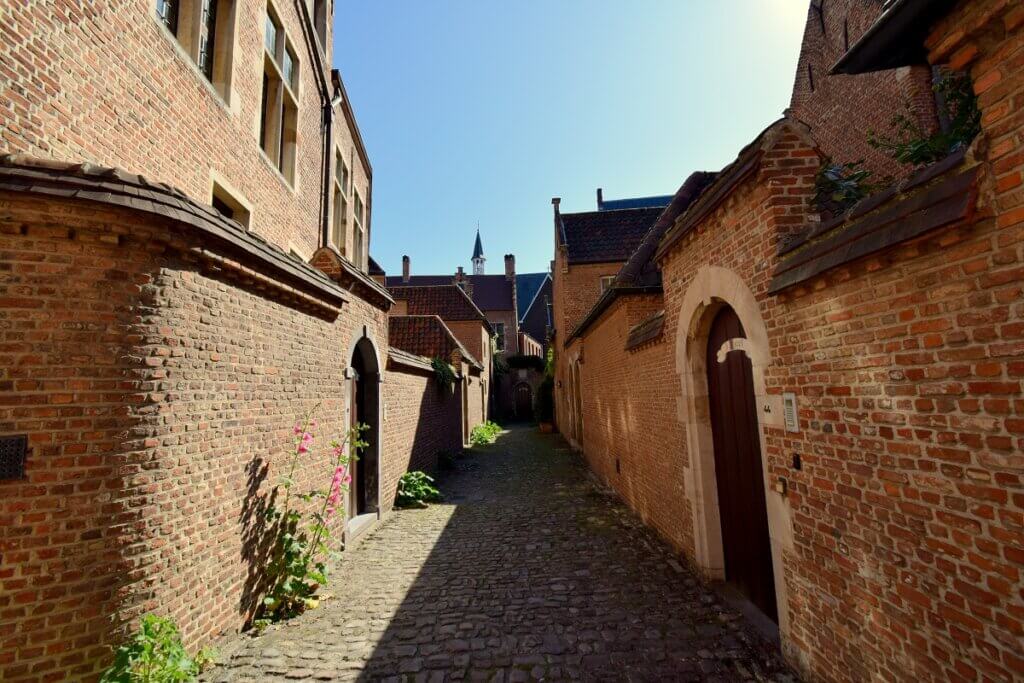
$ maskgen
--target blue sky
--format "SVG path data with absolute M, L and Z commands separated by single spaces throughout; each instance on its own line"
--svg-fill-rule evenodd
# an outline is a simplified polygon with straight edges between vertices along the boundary
M 788 105 L 808 0 L 373 0 L 369 2 L 343 0 L 335 6 L 335 67 L 342 72 L 374 170 L 372 254 L 389 273 L 399 273 L 402 254 L 410 254 L 414 273 L 450 273 L 460 264 L 468 268 L 476 226 L 479 221 L 489 273 L 502 273 L 502 254 L 516 253 L 518 272 L 547 270 L 553 247 L 551 197 L 561 196 L 563 212 L 594 210 L 597 186 L 607 199 L 673 193 L 692 170 L 718 170 Z

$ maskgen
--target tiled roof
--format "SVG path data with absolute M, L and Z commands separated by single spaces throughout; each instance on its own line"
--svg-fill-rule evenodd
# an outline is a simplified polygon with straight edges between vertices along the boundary
M 430 358 L 439 358 L 450 360 L 453 351 L 458 350 L 466 361 L 478 369 L 483 367 L 459 341 L 439 317 L 435 315 L 410 315 L 388 317 L 390 346 L 415 355 Z
M 716 173 L 702 172 L 695 172 L 688 177 L 618 273 L 610 286 L 598 300 L 587 315 L 572 332 L 568 339 L 570 340 L 582 334 L 620 294 L 632 292 L 660 292 L 662 284 L 661 272 L 653 258 L 664 235 L 673 225 L 676 219 L 699 197 L 701 193 L 716 177 Z
M 461 288 L 456 285 L 421 286 L 395 286 L 387 288 L 394 299 L 406 302 L 408 315 L 436 315 L 443 320 L 462 321 L 479 320 L 489 327 L 486 317 Z
M 483 311 L 512 310 L 512 282 L 507 279 L 504 274 L 497 275 L 465 275 L 465 280 L 471 284 L 471 297 L 474 303 Z M 410 277 L 410 282 L 404 283 L 401 276 L 387 276 L 385 282 L 387 287 L 409 285 L 443 285 L 455 283 L 455 275 L 415 275 Z
M 374 260 L 372 256 L 368 256 L 368 274 L 372 276 L 381 276 L 385 275 L 385 272 L 381 266 Z
M 780 247 L 781 258 L 767 290 L 772 294 L 810 279 L 840 265 L 850 262 L 938 228 L 969 219 L 974 210 L 977 193 L 977 165 L 964 169 L 965 154 L 961 151 L 915 173 L 901 183 L 862 200 L 843 214 L 830 221 L 810 226 Z
M 516 275 L 517 299 L 518 316 L 521 321 L 524 318 L 537 293 L 542 287 L 544 283 L 551 276 L 547 273 L 525 273 Z
M 641 240 L 663 211 L 663 207 L 627 209 L 558 214 L 562 224 L 562 241 L 567 250 L 569 264 L 625 261 L 636 248 Z
M 36 158 L 25 155 L 2 155 L 0 159 L 0 190 L 94 202 L 121 207 L 169 219 L 182 228 L 195 230 L 203 236 L 207 246 L 231 250 L 238 256 L 260 264 L 261 268 L 273 270 L 274 277 L 290 281 L 337 304 L 349 299 L 346 291 L 324 273 L 263 239 L 231 219 L 226 218 L 211 206 L 201 204 L 173 186 L 152 181 L 142 176 L 119 169 L 87 163 L 68 163 Z M 380 285 L 361 272 L 349 274 L 372 290 L 380 290 L 390 300 Z

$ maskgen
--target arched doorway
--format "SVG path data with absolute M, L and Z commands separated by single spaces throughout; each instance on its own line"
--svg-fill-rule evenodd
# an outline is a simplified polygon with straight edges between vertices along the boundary
M 376 351 L 371 341 L 365 335 L 356 344 L 351 361 L 350 421 L 352 425 L 363 424 L 369 426 L 360 436 L 368 444 L 357 453 L 358 458 L 351 469 L 352 475 L 349 496 L 349 519 L 370 514 L 376 514 L 379 510 L 379 399 L 380 377 Z
M 740 319 L 730 306 L 725 305 L 715 314 L 709 331 L 706 358 L 709 409 L 714 449 L 714 460 L 726 581 L 734 586 L 766 615 L 777 622 L 778 616 L 766 501 L 757 409 L 751 360 L 745 351 L 746 335 Z
M 525 382 L 521 382 L 514 387 L 513 392 L 515 414 L 516 420 L 521 420 L 528 421 L 533 419 L 532 400 L 532 390 L 529 384 Z

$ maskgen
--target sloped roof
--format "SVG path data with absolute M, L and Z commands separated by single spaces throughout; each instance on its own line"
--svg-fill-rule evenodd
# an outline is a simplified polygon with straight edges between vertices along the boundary
M 562 228 L 560 238 L 567 251 L 569 264 L 625 261 L 636 248 L 641 240 L 663 211 L 663 207 L 611 210 L 559 214 Z
M 502 310 L 512 310 L 512 301 L 513 283 L 502 274 L 493 275 L 464 275 L 465 280 L 471 284 L 471 299 L 481 311 Z M 430 286 L 454 284 L 456 280 L 454 275 L 418 275 L 410 277 L 409 283 L 403 281 L 401 276 L 388 276 L 385 281 L 386 287 L 411 286 Z
M 392 316 L 388 318 L 390 346 L 417 356 L 450 360 L 453 351 L 459 350 L 463 358 L 471 365 L 479 369 L 484 368 L 456 337 L 437 315 L 412 315 L 410 316 Z
M 472 260 L 484 255 L 479 230 L 477 230 L 474 248 L 472 256 Z
M 385 272 L 381 266 L 374 260 L 372 256 L 368 256 L 368 274 L 372 276 L 381 276 L 385 275 Z
M 546 273 L 525 273 L 516 275 L 517 299 L 517 313 L 520 321 L 524 318 L 535 298 L 537 294 L 543 286 L 545 281 L 550 278 L 550 274 Z
M 717 174 L 711 172 L 694 172 L 687 178 L 620 270 L 611 284 L 568 338 L 570 340 L 582 334 L 620 294 L 627 293 L 660 292 L 662 287 L 661 273 L 654 259 L 662 238 L 675 222 L 714 180 Z
M 461 287 L 453 284 L 421 286 L 405 286 L 389 287 L 388 290 L 396 301 L 401 300 L 406 302 L 408 315 L 438 315 L 442 320 L 463 321 L 479 320 L 491 329 L 486 317 L 472 301 Z

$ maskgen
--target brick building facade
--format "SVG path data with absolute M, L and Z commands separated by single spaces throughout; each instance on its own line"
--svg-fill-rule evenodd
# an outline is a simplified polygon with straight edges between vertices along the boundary
M 26 456 L 5 459 L 0 497 L 0 680 L 93 680 L 139 615 L 152 611 L 174 618 L 190 648 L 247 623 L 259 604 L 268 537 L 260 513 L 274 494 L 297 421 L 313 410 L 318 445 L 342 438 L 354 420 L 371 425 L 343 515 L 335 517 L 335 537 L 348 540 L 390 510 L 398 477 L 409 467 L 431 467 L 438 451 L 458 447 L 459 401 L 436 398 L 422 360 L 389 348 L 389 292 L 368 274 L 373 175 L 341 78 L 331 69 L 331 8 L 326 1 L 222 0 L 215 5 L 173 0 L 127 0 L 96 4 L 17 3 L 2 10 L 0 105 L 0 363 L 0 439 Z M 312 457 L 295 478 L 301 488 L 327 485 L 331 468 Z
M 1024 615 L 1024 505 L 1019 418 L 1021 405 L 1022 181 L 1024 11 L 1014 3 L 985 0 L 959 3 L 895 2 L 880 10 L 869 3 L 811 3 L 791 110 L 744 149 L 676 216 L 669 206 L 649 262 L 659 270 L 660 290 L 625 292 L 582 314 L 575 335 L 557 329 L 572 362 L 556 387 L 559 428 L 581 448 L 591 467 L 708 578 L 727 580 L 778 624 L 783 652 L 810 680 L 1015 680 L 1024 675 L 1021 647 Z M 880 128 L 906 103 L 921 123 L 937 119 L 925 82 L 932 64 L 968 70 L 979 102 L 982 132 L 969 147 L 924 168 L 904 167 L 862 145 L 868 128 Z M 822 220 L 811 206 L 816 175 L 824 159 L 855 160 L 895 180 L 836 218 Z M 561 301 L 556 267 L 555 309 L 570 310 L 573 302 Z M 722 393 L 723 368 L 738 385 Z

